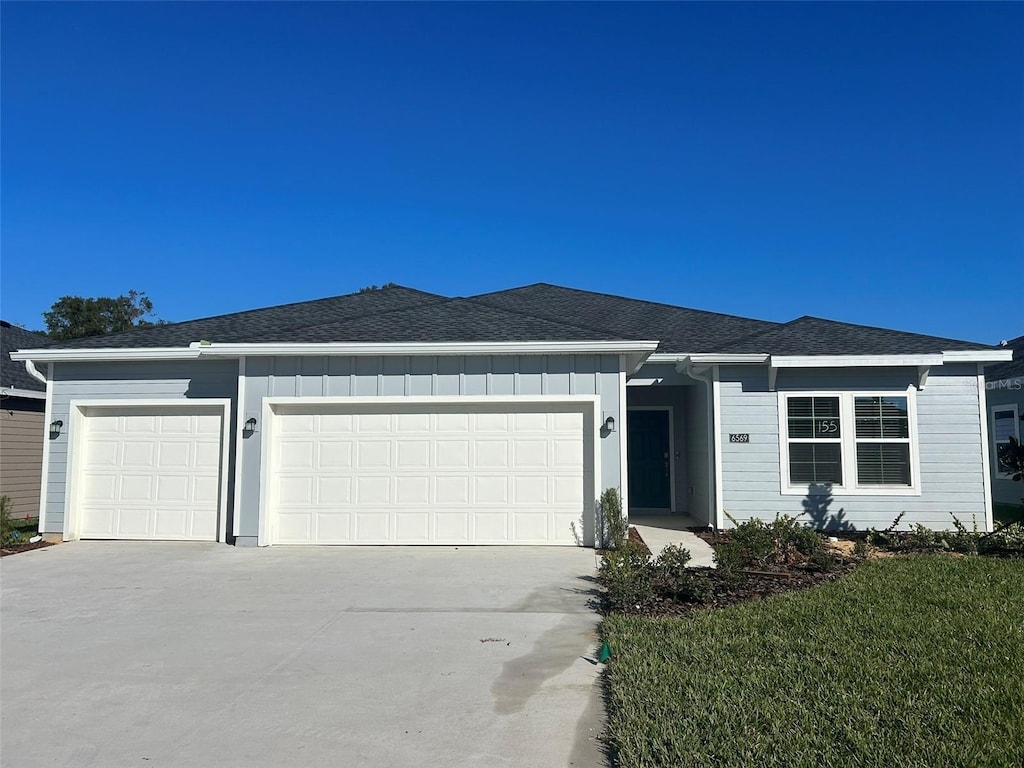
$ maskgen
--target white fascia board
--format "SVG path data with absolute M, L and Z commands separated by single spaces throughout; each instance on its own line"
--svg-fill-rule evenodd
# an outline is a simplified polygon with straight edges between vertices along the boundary
M 759 364 L 768 361 L 768 355 L 760 353 L 739 353 L 735 354 L 719 353 L 656 353 L 649 356 L 646 362 L 655 363 L 677 363 L 689 361 L 696 364 L 710 365 L 715 364 Z
M 806 356 L 771 356 L 769 362 L 773 368 L 810 368 L 833 367 L 902 367 L 939 366 L 943 364 L 943 354 L 926 355 L 834 355 Z
M 313 356 L 326 354 L 352 356 L 383 355 L 448 355 L 612 354 L 632 354 L 645 356 L 656 349 L 659 341 L 638 340 L 634 341 L 545 341 L 523 342 L 448 342 L 426 343 L 409 342 L 389 343 L 276 343 L 268 344 L 246 343 L 193 343 L 189 348 L 199 356 L 227 356 L 234 357 L 243 355 L 280 356 Z
M 41 391 L 29 390 L 12 387 L 2 387 L 0 390 L 0 398 L 16 397 L 22 398 L 46 400 L 46 391 Z
M 85 349 L 37 349 L 21 350 L 11 353 L 11 360 L 39 362 L 77 362 L 100 361 L 121 361 L 126 360 L 137 361 L 198 359 L 199 351 L 195 349 L 176 347 L 174 348 L 107 348 Z
M 1013 360 L 1013 350 L 1009 348 L 1005 349 L 979 350 L 953 351 L 942 351 L 943 362 L 948 363 L 966 362 L 987 363 L 1004 362 Z

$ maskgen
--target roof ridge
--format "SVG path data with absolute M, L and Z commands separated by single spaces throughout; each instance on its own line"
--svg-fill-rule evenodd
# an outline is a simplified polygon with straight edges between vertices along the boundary
M 757 318 L 707 310 L 667 303 L 603 292 L 560 285 L 541 281 L 500 291 L 495 291 L 485 294 L 480 294 L 474 297 L 502 294 L 533 287 L 542 286 L 613 299 L 624 300 L 654 306 L 699 313 L 703 315 L 732 318 L 750 321 L 769 323 L 778 325 L 778 321 L 764 320 Z
M 402 312 L 462 302 L 470 303 L 493 312 L 497 312 L 524 317 L 543 322 L 578 330 L 608 334 L 608 340 L 625 340 L 625 337 L 603 328 L 596 328 L 570 323 L 555 319 L 542 317 L 510 309 L 476 301 L 469 297 L 443 297 L 436 301 L 421 303 L 380 312 L 369 312 L 333 320 L 328 322 L 282 329 L 282 331 L 302 329 L 308 330 L 356 320 L 371 316 L 382 317 Z M 269 334 L 261 334 L 254 341 L 267 336 Z
M 276 332 L 293 331 L 301 329 L 313 329 L 356 320 L 372 316 L 380 317 L 400 312 L 445 304 L 454 301 L 458 297 L 446 297 L 438 295 L 435 300 L 410 305 L 381 311 L 369 311 L 338 318 L 325 322 L 279 328 Z M 254 341 L 271 334 L 265 333 L 255 337 Z
M 454 297 L 460 299 L 492 309 L 547 322 L 556 322 L 567 327 L 588 331 L 610 334 L 609 339 L 613 338 L 624 339 L 627 338 L 606 328 L 597 326 L 592 326 L 544 317 L 523 311 L 493 305 L 486 302 L 479 301 L 474 297 Z M 643 339 L 632 339 L 635 340 L 645 340 Z

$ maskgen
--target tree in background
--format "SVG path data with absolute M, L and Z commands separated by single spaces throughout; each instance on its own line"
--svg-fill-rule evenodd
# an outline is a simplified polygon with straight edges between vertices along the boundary
M 86 298 L 75 296 L 64 296 L 54 303 L 49 311 L 43 313 L 48 335 L 55 340 L 68 340 L 124 331 L 137 327 L 156 325 L 165 322 L 153 317 L 153 302 L 142 292 L 131 290 L 127 294 L 112 298 L 108 297 Z
M 388 288 L 397 287 L 397 284 L 393 282 L 388 282 L 384 284 L 379 286 L 375 284 L 363 287 L 359 289 L 358 293 L 364 293 L 377 291 L 382 290 Z

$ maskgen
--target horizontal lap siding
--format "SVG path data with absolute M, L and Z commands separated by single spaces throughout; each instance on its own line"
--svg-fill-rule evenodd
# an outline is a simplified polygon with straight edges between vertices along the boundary
M 67 452 L 70 441 L 70 402 L 84 400 L 180 399 L 184 402 L 196 398 L 230 398 L 234 415 L 238 375 L 238 362 L 232 361 L 187 361 L 96 363 L 60 363 L 53 366 L 51 419 L 63 421 L 66 426 L 60 437 L 50 441 L 47 486 L 45 532 L 62 532 L 66 491 Z M 228 496 L 232 496 L 232 474 L 229 462 L 228 473 Z M 233 439 L 234 431 L 233 424 L 230 430 Z
M 834 495 L 827 511 L 859 529 L 888 526 L 900 512 L 906 512 L 902 525 L 918 523 L 939 529 L 952 526 L 951 512 L 969 525 L 976 520 L 980 528 L 985 523 L 985 500 L 977 376 L 973 366 L 960 365 L 933 369 L 924 389 L 916 394 L 921 496 L 874 496 Z M 796 515 L 803 512 L 807 496 L 781 494 L 778 395 L 767 390 L 767 370 L 732 366 L 720 370 L 722 469 L 724 509 L 739 521 L 753 517 L 769 520 L 780 514 Z M 916 369 L 787 371 L 780 371 L 776 387 L 781 391 L 809 391 L 902 390 L 916 381 Z M 749 433 L 750 443 L 729 443 L 729 433 Z
M 0 495 L 8 496 L 11 500 L 12 518 L 19 519 L 38 516 L 41 483 L 42 450 L 44 438 L 44 425 L 43 400 L 24 401 L 19 398 L 12 398 L 10 402 L 5 400 L 0 411 Z
M 504 396 L 511 398 L 517 395 L 600 395 L 602 413 L 614 416 L 621 425 L 619 409 L 619 361 L 617 356 L 578 355 L 544 356 L 441 356 L 293 357 L 246 358 L 244 417 L 262 420 L 263 397 L 433 396 Z M 258 526 L 261 460 L 260 431 L 244 439 L 241 461 L 242 480 L 239 535 L 257 536 Z M 605 438 L 601 440 L 601 487 L 619 486 L 619 440 Z

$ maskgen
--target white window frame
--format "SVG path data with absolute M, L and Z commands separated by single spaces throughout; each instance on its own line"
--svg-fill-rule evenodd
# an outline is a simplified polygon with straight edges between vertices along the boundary
M 808 483 L 790 484 L 788 420 L 788 399 L 792 397 L 825 397 L 838 398 L 840 402 L 840 438 L 836 440 L 817 440 L 813 442 L 838 442 L 841 447 L 841 460 L 843 484 L 831 484 L 833 495 L 862 496 L 921 496 L 916 397 L 916 388 L 909 387 L 905 390 L 795 390 L 778 392 L 778 410 L 780 461 L 780 491 L 782 495 L 806 496 L 808 492 Z M 856 450 L 858 442 L 871 443 L 907 443 L 905 438 L 856 438 L 855 401 L 857 397 L 903 397 L 907 399 L 911 480 L 910 486 L 894 485 L 862 485 L 857 480 L 857 465 Z M 794 442 L 812 442 L 794 438 Z
M 995 405 L 990 406 L 990 419 L 993 451 L 992 452 L 995 478 L 1002 479 L 1010 478 L 1014 473 L 1001 470 L 998 458 L 998 450 L 1000 443 L 996 442 L 995 425 L 995 416 L 996 412 L 1012 411 L 1013 417 L 1014 437 L 1020 442 L 1020 413 L 1017 403 L 1007 403 L 1009 404 Z

